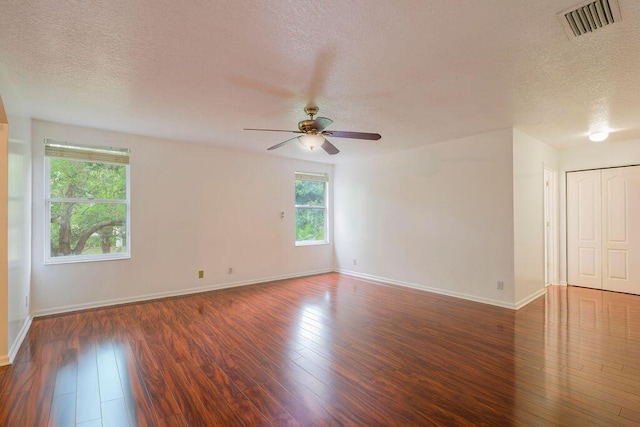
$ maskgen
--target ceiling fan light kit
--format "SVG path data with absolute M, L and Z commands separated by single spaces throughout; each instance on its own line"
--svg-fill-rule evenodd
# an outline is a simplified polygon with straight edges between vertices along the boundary
M 601 142 L 607 139 L 609 135 L 609 133 L 605 131 L 598 131 L 600 132 L 591 133 L 589 136 L 589 140 L 593 142 Z
M 333 137 L 357 139 L 372 140 L 379 140 L 382 135 L 375 133 L 339 131 L 326 131 L 325 129 L 334 121 L 325 117 L 318 117 L 314 119 L 319 110 L 317 106 L 309 106 L 304 109 L 309 118 L 298 122 L 298 131 L 286 130 L 266 129 L 246 128 L 243 130 L 262 131 L 269 131 L 297 133 L 301 135 L 287 140 L 268 148 L 268 150 L 274 150 L 292 141 L 297 140 L 303 147 L 312 151 L 319 146 L 326 152 L 331 155 L 339 154 L 339 150 L 328 140 L 324 137 Z
M 301 146 L 312 151 L 323 144 L 325 140 L 323 136 L 316 133 L 308 133 L 297 137 L 298 140 Z

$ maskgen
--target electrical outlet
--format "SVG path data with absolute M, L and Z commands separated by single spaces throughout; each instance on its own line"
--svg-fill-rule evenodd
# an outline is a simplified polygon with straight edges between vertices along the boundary
M 357 265 L 357 260 L 355 259 L 353 259 L 353 264 L 354 266 Z
M 233 274 L 233 269 L 234 268 L 230 267 L 228 269 L 228 274 Z
M 497 281 L 497 286 L 495 287 L 499 290 L 503 290 L 504 288 L 504 282 L 502 281 Z
M 198 278 L 202 279 L 203 277 L 204 279 L 204 272 L 203 270 L 199 270 L 198 273 Z

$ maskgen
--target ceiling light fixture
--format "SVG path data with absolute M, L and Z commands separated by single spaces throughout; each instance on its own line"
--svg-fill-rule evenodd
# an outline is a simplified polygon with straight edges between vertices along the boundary
M 607 139 L 609 135 L 609 133 L 604 131 L 599 131 L 601 132 L 595 132 L 589 135 L 589 140 L 593 142 L 601 142 Z
M 308 133 L 297 138 L 302 146 L 312 151 L 316 148 L 321 146 L 325 140 L 323 136 L 316 133 Z

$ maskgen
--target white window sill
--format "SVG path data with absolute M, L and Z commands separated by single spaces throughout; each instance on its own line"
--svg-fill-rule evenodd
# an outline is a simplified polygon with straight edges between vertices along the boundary
M 329 242 L 327 241 L 296 241 L 295 244 L 295 246 L 312 246 L 325 245 L 329 245 Z
M 93 262 L 102 261 L 110 261 L 127 259 L 131 258 L 130 254 L 124 254 L 120 255 L 114 255 L 106 257 L 100 256 L 91 257 L 89 256 L 64 256 L 46 259 L 44 264 L 47 265 L 68 264 L 75 263 Z

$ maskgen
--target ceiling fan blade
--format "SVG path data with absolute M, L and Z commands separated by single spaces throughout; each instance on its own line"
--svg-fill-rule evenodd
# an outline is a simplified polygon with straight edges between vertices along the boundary
M 330 119 L 325 117 L 318 117 L 315 119 L 315 123 L 314 127 L 318 133 L 322 132 L 328 126 L 334 122 Z
M 266 131 L 281 132 L 300 133 L 304 133 L 304 132 L 297 130 L 299 131 L 293 130 L 285 130 L 271 129 L 267 129 L 249 128 L 245 128 L 242 130 L 257 131 Z
M 322 144 L 321 148 L 325 150 L 328 154 L 333 155 L 338 154 L 339 152 L 339 150 L 330 142 L 326 139 L 325 139 L 323 144 Z
M 369 140 L 377 140 L 381 139 L 381 135 L 376 133 L 355 132 L 337 131 L 326 131 L 322 133 L 328 136 L 346 138 L 360 139 Z
M 279 148 L 284 145 L 297 139 L 298 138 L 296 135 L 296 137 L 289 139 L 273 146 L 268 148 L 267 150 L 273 150 Z

